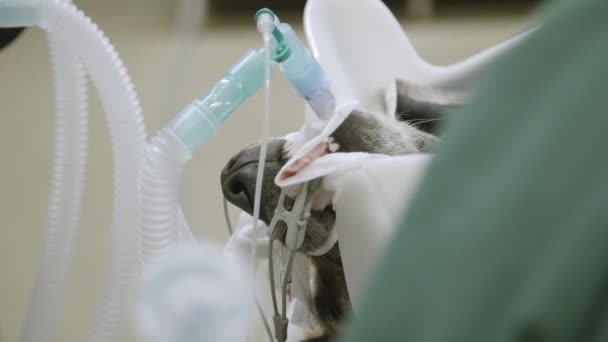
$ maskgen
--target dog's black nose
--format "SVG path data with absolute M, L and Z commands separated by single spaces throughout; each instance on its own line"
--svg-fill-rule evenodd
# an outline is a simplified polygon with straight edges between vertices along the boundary
M 259 144 L 254 144 L 243 149 L 236 155 L 230 159 L 222 171 L 221 176 L 221 186 L 224 197 L 231 203 L 252 215 L 253 209 L 256 177 L 259 160 L 260 147 Z M 268 142 L 268 148 L 266 161 L 276 169 L 276 163 L 281 157 L 282 148 L 284 144 L 284 140 L 275 139 Z M 264 179 L 270 177 L 274 178 L 274 174 L 269 174 L 270 171 L 277 172 L 274 170 L 270 170 L 267 166 Z
M 259 158 L 259 148 L 252 147 L 243 149 L 236 155 L 232 157 L 222 171 L 221 176 L 221 186 L 224 197 L 231 203 L 243 210 L 251 214 L 253 211 L 253 207 L 255 187 L 255 182 Z

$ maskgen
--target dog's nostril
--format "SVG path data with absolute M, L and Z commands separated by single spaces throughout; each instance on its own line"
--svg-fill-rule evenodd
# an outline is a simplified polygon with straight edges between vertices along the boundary
M 228 191 L 232 194 L 237 195 L 243 193 L 247 194 L 246 193 L 246 189 L 244 184 L 237 180 L 235 181 L 233 181 L 228 184 Z
M 250 177 L 250 171 L 241 168 L 228 173 L 224 173 L 222 183 L 222 192 L 227 200 L 241 209 L 249 213 L 253 212 L 253 194 L 254 178 Z

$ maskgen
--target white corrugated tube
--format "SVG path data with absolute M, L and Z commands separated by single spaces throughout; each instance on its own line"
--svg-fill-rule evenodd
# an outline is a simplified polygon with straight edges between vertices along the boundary
M 143 164 L 140 171 L 139 184 L 140 191 L 139 195 L 140 213 L 138 226 L 141 257 L 141 265 L 143 266 L 168 253 L 183 236 L 188 234 L 189 230 L 179 206 L 179 194 L 181 179 L 185 164 L 191 157 L 189 150 L 173 132 L 167 128 L 163 128 L 152 140 L 147 148 Z
M 45 30 L 55 38 L 67 44 L 90 75 L 94 85 L 98 92 L 110 131 L 114 165 L 114 197 L 112 223 L 112 245 L 110 251 L 109 267 L 106 274 L 104 287 L 97 309 L 90 337 L 91 341 L 116 341 L 120 339 L 128 316 L 127 297 L 130 283 L 138 270 L 137 226 L 138 210 L 138 171 L 146 144 L 144 127 L 139 104 L 134 89 L 121 60 L 108 40 L 92 21 L 72 5 L 61 0 L 0 0 L 0 10 L 4 10 L 5 16 L 0 16 L 7 24 L 36 25 Z M 52 260 L 36 281 L 46 283 L 48 275 L 59 274 L 57 280 L 63 277 L 61 269 Z M 42 336 L 38 341 L 51 339 L 41 331 L 26 331 L 25 338 Z M 58 315 L 45 307 L 35 309 L 42 314 Z M 27 326 L 32 329 L 45 329 L 44 324 Z M 56 245 L 66 247 L 70 242 Z M 63 255 L 69 255 L 71 251 L 67 250 Z M 51 286 L 60 286 L 58 282 Z
M 27 313 L 21 341 L 34 342 L 52 339 L 55 333 L 63 295 L 63 289 L 70 270 L 73 247 L 79 223 L 82 197 L 85 180 L 87 145 L 87 90 L 84 70 L 67 45 L 54 34 L 49 34 L 48 38 L 53 77 L 55 104 L 55 133 L 54 142 L 55 148 L 52 167 L 51 186 L 48 210 L 48 219 L 42 253 L 39 260 L 38 270 Z

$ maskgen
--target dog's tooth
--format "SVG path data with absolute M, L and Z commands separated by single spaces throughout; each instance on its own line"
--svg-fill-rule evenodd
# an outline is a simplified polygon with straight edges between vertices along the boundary
M 282 150 L 282 154 L 283 158 L 288 159 L 292 157 L 293 143 L 289 141 L 287 141 L 283 146 Z
M 326 139 L 326 141 L 328 144 L 332 144 L 334 141 L 334 137 L 330 136 Z
M 332 153 L 337 152 L 339 148 L 339 144 L 337 143 L 330 143 L 329 146 L 329 151 Z

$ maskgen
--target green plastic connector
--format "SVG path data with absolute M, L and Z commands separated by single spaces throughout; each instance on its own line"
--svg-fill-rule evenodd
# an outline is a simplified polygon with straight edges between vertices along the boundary
M 280 22 L 277 16 L 270 9 L 266 8 L 262 8 L 256 12 L 255 18 L 256 23 L 260 15 L 264 14 L 268 14 L 272 16 L 275 24 L 274 29 L 272 33 L 277 43 L 276 49 L 272 53 L 272 58 L 276 63 L 281 63 L 289 58 L 291 54 L 291 49 L 287 43 L 283 34 L 279 29 Z

